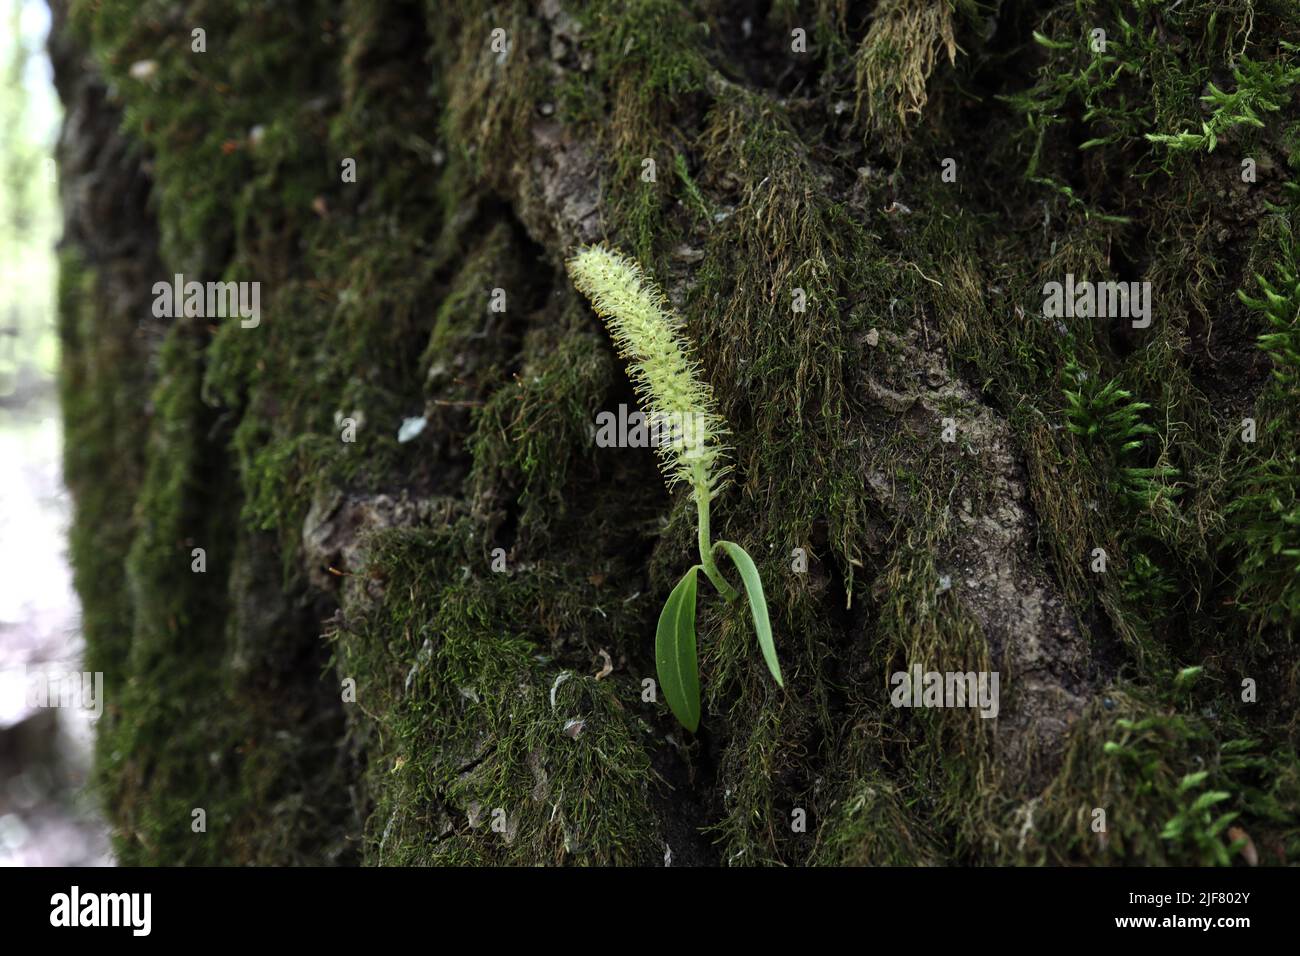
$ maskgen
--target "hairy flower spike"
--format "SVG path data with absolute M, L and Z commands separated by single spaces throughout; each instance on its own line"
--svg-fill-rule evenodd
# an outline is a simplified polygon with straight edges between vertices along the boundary
M 565 263 L 574 285 L 588 298 L 609 329 L 621 356 L 630 361 L 628 372 L 656 437 L 661 467 L 669 485 L 684 479 L 690 484 L 698 513 L 697 532 L 700 562 L 689 569 L 670 594 L 660 616 L 656 634 L 656 667 L 667 703 L 678 720 L 692 733 L 698 728 L 701 706 L 695 627 L 698 572 L 702 570 L 726 602 L 737 602 L 741 594 L 725 580 L 714 556 L 717 551 L 731 560 L 741 577 L 763 658 L 778 685 L 784 686 L 759 572 L 751 557 L 734 541 L 711 541 L 710 501 L 727 469 L 719 466 L 725 450 L 720 441 L 725 424 L 716 412 L 711 391 L 700 375 L 679 321 L 658 288 L 633 260 L 598 245 L 582 248 Z
M 591 300 L 594 309 L 604 321 L 622 357 L 630 361 L 628 373 L 654 433 L 662 436 L 657 448 L 667 484 L 687 481 L 698 496 L 715 494 L 728 469 L 721 466 L 725 450 L 720 440 L 726 428 L 715 407 L 710 387 L 702 379 L 682 330 L 682 322 L 672 311 L 661 291 L 635 261 L 598 245 L 583 247 L 565 263 L 575 287 Z

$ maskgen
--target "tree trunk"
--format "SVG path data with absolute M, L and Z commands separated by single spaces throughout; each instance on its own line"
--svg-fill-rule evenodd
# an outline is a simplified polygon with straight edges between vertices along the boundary
M 1300 189 L 1300 28 L 1284 0 L 1190 0 L 1172 7 L 1119 0 L 544 1 L 327 0 L 271 5 L 56 0 L 51 48 L 67 115 L 60 149 L 66 222 L 61 293 L 68 479 L 77 504 L 72 544 L 92 669 L 104 671 L 109 703 L 98 733 L 98 778 L 122 862 L 451 864 L 1168 863 L 1286 862 L 1299 854 L 1295 626 L 1300 610 L 1296 442 L 1300 296 L 1289 229 Z M 704 717 L 694 735 L 676 724 L 657 685 L 654 632 L 665 598 L 696 555 L 695 506 L 683 488 L 665 488 L 652 449 L 596 442 L 597 415 L 638 403 L 604 327 L 564 272 L 566 256 L 595 241 L 634 257 L 666 291 L 729 429 L 730 484 L 712 503 L 714 535 L 741 543 L 761 569 L 785 685 L 770 680 L 745 610 L 701 583 L 698 636 Z M 978 696 L 927 694 L 914 672 L 969 676 Z M 187 283 L 236 283 L 243 299 L 193 295 Z

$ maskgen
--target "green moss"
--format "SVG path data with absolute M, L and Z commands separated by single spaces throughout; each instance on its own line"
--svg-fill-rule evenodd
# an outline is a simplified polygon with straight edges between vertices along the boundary
M 392 731 L 371 747 L 369 779 L 376 806 L 367 828 L 368 858 L 381 863 L 649 863 L 664 855 L 651 802 L 651 706 L 640 703 L 640 683 L 621 675 L 602 682 L 551 662 L 569 656 L 578 633 L 603 631 L 607 621 L 631 623 L 627 610 L 601 600 L 590 581 L 573 571 L 540 561 L 507 573 L 493 573 L 474 551 L 464 524 L 443 529 L 385 533 L 372 539 L 369 573 L 382 575 L 385 596 L 361 622 L 336 634 L 340 673 L 357 677 L 359 707 Z
M 217 271 L 238 230 L 258 232 L 304 222 L 312 217 L 311 198 L 323 186 L 329 168 L 311 162 L 294 144 L 300 138 L 324 133 L 319 113 L 304 108 L 300 92 L 318 87 L 321 50 L 334 42 L 330 2 L 257 9 L 208 0 L 188 6 L 183 17 L 163 0 L 144 3 L 120 2 L 75 4 L 72 16 L 91 41 L 107 73 L 126 96 L 125 124 L 154 154 L 162 242 L 175 269 L 192 275 Z M 279 221 L 252 226 L 272 178 L 292 201 L 274 203 Z M 206 52 L 194 51 L 191 31 L 198 24 L 206 31 Z M 154 63 L 152 75 L 142 79 L 130 75 L 133 64 Z M 259 89 L 259 96 L 231 96 L 231 90 Z M 305 51 L 302 38 L 311 38 Z
M 888 0 L 875 11 L 872 24 L 855 56 L 857 111 L 869 141 L 878 140 L 889 146 L 897 146 L 904 137 L 908 119 L 921 113 L 927 102 L 926 82 L 935 68 L 940 53 L 945 54 L 950 64 L 955 60 L 957 49 L 954 33 L 954 0 Z
M 1257 276 L 1259 297 L 1238 293 L 1250 310 L 1265 319 L 1265 331 L 1259 338 L 1259 345 L 1273 361 L 1272 376 L 1252 416 L 1258 419 L 1257 451 L 1248 445 L 1234 482 L 1234 499 L 1226 510 L 1229 526 L 1225 542 L 1233 555 L 1237 580 L 1236 602 L 1257 623 L 1293 624 L 1300 615 L 1300 458 L 1294 450 L 1293 432 L 1300 420 L 1295 411 L 1300 388 L 1300 288 L 1295 272 L 1296 245 L 1288 217 L 1279 217 L 1275 277 Z
M 1271 754 L 1255 739 L 1244 736 L 1233 704 L 1228 713 L 1197 713 L 1184 704 L 1164 704 L 1132 688 L 1114 687 L 1092 705 L 1077 729 L 1060 775 L 1039 801 L 1021 807 L 1019 836 L 1005 848 L 1013 858 L 1026 862 L 1173 865 L 1229 864 L 1236 861 L 1248 835 L 1265 861 L 1289 851 L 1296 838 L 1293 758 Z
M 1143 413 L 1150 408 L 1150 404 L 1133 400 L 1132 393 L 1121 388 L 1115 379 L 1102 385 L 1097 376 L 1080 367 L 1077 363 L 1068 363 L 1065 369 L 1066 384 L 1063 391 L 1067 404 L 1067 428 L 1105 456 L 1104 468 L 1115 476 L 1116 482 L 1109 490 L 1126 504 L 1138 508 L 1173 507 L 1171 499 L 1179 493 L 1167 480 L 1177 476 L 1177 470 L 1169 466 L 1143 467 L 1132 463 L 1148 436 L 1157 434 L 1156 429 L 1143 421 Z
M 446 175 L 447 167 L 457 165 L 435 123 L 430 123 L 430 106 L 446 102 L 446 81 L 440 72 L 429 75 L 425 63 L 432 37 L 441 37 L 447 28 L 445 4 L 425 4 L 416 0 L 346 0 L 341 4 L 340 59 L 338 78 L 342 101 L 338 110 L 328 116 L 331 158 L 323 162 L 340 182 L 343 158 L 356 159 L 356 181 L 334 190 L 331 203 L 349 211 L 362 209 L 390 211 L 424 203 L 432 180 Z
M 592 71 L 561 90 L 565 117 L 590 133 L 610 155 L 609 200 L 611 215 L 618 224 L 624 250 L 659 274 L 663 272 L 665 251 L 671 247 L 680 229 L 670 213 L 674 182 L 681 182 L 679 197 L 694 201 L 689 181 L 681 179 L 679 158 L 687 146 L 673 128 L 690 114 L 713 74 L 706 57 L 707 27 L 694 19 L 679 0 L 636 0 L 630 4 L 595 0 L 573 5 L 580 26 L 584 54 L 592 58 Z
M 326 706 L 309 704 L 319 692 L 317 672 L 283 672 L 286 660 L 300 663 L 300 635 L 315 628 L 286 609 L 273 569 L 275 556 L 260 539 L 238 536 L 227 516 L 237 509 L 238 485 L 224 465 L 224 434 L 215 411 L 200 401 L 204 333 L 183 322 L 172 330 L 162 351 L 147 469 L 138 500 L 145 516 L 126 563 L 134 621 L 129 657 L 113 669 L 129 675 L 115 701 L 112 726 L 101 730 L 99 773 L 118 827 L 117 852 L 125 863 L 211 864 L 235 862 L 304 861 L 344 853 L 321 820 L 341 818 L 347 808 L 328 797 L 308 805 L 302 796 L 336 770 Z M 196 570 L 194 548 L 202 548 L 204 567 Z M 207 829 L 193 829 L 200 808 Z
M 334 35 L 325 8 L 245 11 L 219 4 L 199 4 L 186 12 L 207 31 L 208 53 L 190 51 L 190 19 L 181 20 L 165 5 L 84 4 L 74 14 L 126 102 L 126 126 L 152 151 L 166 271 L 263 283 L 263 335 L 229 319 L 219 330 L 182 319 L 171 328 L 158 358 L 154 392 L 139 315 L 97 315 L 92 339 L 84 303 L 93 283 L 66 262 L 65 288 L 80 287 L 78 302 L 65 301 L 67 418 L 76 442 L 69 473 L 85 475 L 75 492 L 79 509 L 111 509 L 111 515 L 79 514 L 77 534 L 93 537 L 74 560 L 89 570 L 92 550 L 105 549 L 80 589 L 87 608 L 89 659 L 105 670 L 111 698 L 98 740 L 97 777 L 115 827 L 118 858 L 127 863 L 298 862 L 341 857 L 334 829 L 347 810 L 330 797 L 308 801 L 303 794 L 337 792 L 321 778 L 333 770 L 329 701 L 316 698 L 318 676 L 300 642 L 317 627 L 294 612 L 296 600 L 263 574 L 279 558 L 260 537 L 236 531 L 243 487 L 226 454 L 231 441 L 256 465 L 245 476 L 255 523 L 283 529 L 292 499 L 272 497 L 292 486 L 288 454 L 267 452 L 267 413 L 286 355 L 267 340 L 288 275 L 287 252 L 319 217 L 317 199 L 335 172 L 322 158 L 326 132 L 319 105 L 307 106 Z M 116 279 L 147 289 L 155 278 L 128 270 Z M 193 548 L 204 548 L 207 570 L 192 571 Z M 152 62 L 152 75 L 131 76 L 132 64 Z M 230 96 L 232 88 L 260 88 L 260 97 Z M 194 830 L 196 808 L 206 811 L 206 832 Z M 319 347 L 319 342 L 297 344 L 294 355 Z M 109 387 L 104 361 L 116 362 Z M 105 267 L 120 274 L 125 265 L 113 260 Z M 224 345 L 209 349 L 213 330 Z
M 867 774 L 833 805 L 830 819 L 819 831 L 819 844 L 812 861 L 818 865 L 837 866 L 903 866 L 938 865 L 943 858 L 926 833 L 918 828 L 895 785 L 885 776 L 877 772 Z
M 542 35 L 527 3 L 517 0 L 487 4 L 461 3 L 447 5 L 435 0 L 427 5 L 431 37 L 435 38 L 448 105 L 443 124 L 444 135 L 464 155 L 477 179 L 501 185 L 511 176 L 510 157 L 521 154 L 522 138 L 528 135 L 541 81 L 534 68 Z
M 702 194 L 690 173 L 686 159 L 681 153 L 676 153 L 674 160 L 674 170 L 682 184 L 689 202 L 705 223 L 711 222 L 713 214 L 707 201 Z
M 432 330 L 419 365 L 426 370 L 424 376 L 426 391 L 442 402 L 474 402 L 490 387 L 505 378 L 506 361 L 518 345 L 511 316 L 527 312 L 539 298 L 536 282 L 529 270 L 529 254 L 508 223 L 499 222 L 474 244 L 441 295 Z M 445 415 L 434 423 L 454 425 Z M 457 423 L 456 431 L 464 431 L 464 425 Z
M 549 330 L 537 330 L 524 345 L 530 360 L 521 368 L 516 385 L 498 389 L 478 415 L 472 447 L 475 461 L 472 478 L 477 512 L 501 515 L 503 495 L 518 511 L 517 535 L 524 546 L 535 537 L 545 536 L 552 522 L 565 516 L 568 469 L 590 464 L 595 448 L 592 432 L 600 398 L 608 392 L 613 381 L 613 364 L 607 348 L 596 336 L 571 333 L 559 337 Z
M 335 277 L 331 281 L 294 279 L 270 288 L 263 321 L 257 329 L 243 329 L 237 321 L 218 328 L 203 386 L 208 399 L 240 412 L 233 438 L 245 499 L 243 513 L 256 529 L 278 531 L 291 577 L 303 521 L 314 492 L 332 483 L 366 487 L 385 481 L 392 468 L 416 469 L 422 448 L 397 442 L 401 421 L 421 413 L 425 403 L 420 386 L 421 350 L 429 335 L 428 320 L 417 304 L 438 286 L 438 270 L 427 241 L 420 235 L 434 212 L 414 203 L 401 221 L 368 221 L 356 232 L 324 225 L 314 231 L 307 258 L 313 273 Z
M 975 711 L 962 709 L 908 710 L 903 718 L 893 721 L 904 742 L 890 754 L 919 797 L 916 801 L 926 826 L 941 834 L 955 859 L 978 858 L 998 811 L 1000 781 L 994 764 L 990 724 Z M 935 549 L 942 541 L 927 537 L 943 531 L 934 527 L 908 529 L 906 543 L 899 549 L 875 587 L 887 595 L 870 658 L 881 661 L 884 674 L 907 670 L 919 664 L 926 670 L 986 673 L 995 670 L 988 645 L 980 628 L 949 592 L 940 589 L 940 575 L 934 564 Z M 881 715 L 886 701 L 883 687 L 872 708 Z
M 1234 62 L 1256 30 L 1280 28 L 1286 15 L 1283 4 L 1234 0 L 1228 3 L 1190 2 L 1166 13 L 1159 4 L 1140 0 L 1088 0 L 1071 11 L 1063 7 L 1048 13 L 1035 36 L 1045 60 L 1035 86 L 1009 99 L 1015 108 L 1025 113 L 1032 152 L 1027 175 L 1070 192 L 1062 176 L 1040 175 L 1045 149 L 1076 116 L 1087 125 L 1088 134 L 1076 145 L 1098 163 L 1121 155 L 1135 175 L 1147 179 L 1157 168 L 1185 170 L 1187 165 L 1172 166 L 1165 162 L 1170 143 L 1180 152 L 1195 144 L 1182 135 L 1166 133 L 1169 128 L 1201 130 L 1204 122 L 1200 99 L 1208 84 Z M 1271 73 L 1280 63 L 1262 68 L 1246 59 L 1237 74 L 1239 85 L 1229 103 L 1218 101 L 1218 112 L 1211 116 L 1205 130 L 1242 132 L 1253 124 L 1241 122 L 1253 109 L 1271 110 L 1281 77 Z M 1165 43 L 1159 24 L 1177 27 L 1184 42 Z M 1218 94 L 1210 92 L 1207 99 L 1213 104 Z
M 144 471 L 143 446 L 148 423 L 142 412 L 148 380 L 145 357 L 138 344 L 136 317 L 101 308 L 100 278 L 69 250 L 60 256 L 59 304 L 62 363 L 60 378 L 62 410 L 67 429 L 64 444 L 63 474 L 75 502 L 69 545 L 75 585 L 83 603 L 82 626 L 87 642 L 87 669 L 104 673 L 108 691 L 115 694 L 125 676 L 117 665 L 129 652 L 133 621 L 132 605 L 125 577 L 124 557 L 136 531 L 134 503 Z
M 118 701 L 122 718 L 101 742 L 102 770 L 116 818 L 127 825 L 118 832 L 117 853 L 126 862 L 214 862 L 222 858 L 215 842 L 190 831 L 192 809 L 206 809 L 212 835 L 226 833 L 230 820 L 228 783 L 207 755 L 227 753 L 220 729 L 230 721 L 218 709 L 208 682 L 220 681 L 227 596 L 224 586 L 232 554 L 230 528 L 221 515 L 229 487 L 213 449 L 201 437 L 213 418 L 199 403 L 198 388 L 201 358 L 198 335 L 192 327 L 177 326 L 168 337 L 161 358 L 159 382 L 153 396 L 155 418 L 140 499 L 141 513 L 150 516 L 135 538 L 127 563 L 129 590 L 135 617 L 125 682 Z M 207 573 L 193 572 L 193 548 L 205 549 Z
M 1211 114 L 1202 122 L 1200 132 L 1185 131 L 1174 134 L 1147 134 L 1147 140 L 1167 147 L 1170 151 L 1197 150 L 1213 152 L 1221 137 L 1243 126 L 1261 129 L 1266 127 L 1264 116 L 1281 111 L 1291 97 L 1290 87 L 1300 82 L 1300 68 L 1281 60 L 1265 63 L 1256 62 L 1243 55 L 1238 63 L 1233 66 L 1234 89 L 1229 92 L 1220 89 L 1211 82 L 1207 82 L 1207 92 L 1200 97 Z M 1283 48 L 1295 53 L 1300 48 L 1282 41 Z

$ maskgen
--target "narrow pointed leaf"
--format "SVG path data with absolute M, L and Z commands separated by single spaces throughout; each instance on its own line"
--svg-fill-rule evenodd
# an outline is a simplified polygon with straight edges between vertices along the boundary
M 671 592 L 661 613 L 656 634 L 656 663 L 660 686 L 672 712 L 686 729 L 695 732 L 700 720 L 700 693 L 695 632 L 697 574 L 701 566 L 697 565 L 689 570 Z
M 751 557 L 737 544 L 727 541 L 718 541 L 714 548 L 720 548 L 731 558 L 740 574 L 749 603 L 761 651 L 771 673 L 779 686 L 784 685 L 771 630 L 765 598 L 758 570 Z

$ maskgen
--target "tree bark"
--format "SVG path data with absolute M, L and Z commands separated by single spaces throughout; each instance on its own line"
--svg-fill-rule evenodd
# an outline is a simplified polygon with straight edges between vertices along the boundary
M 1295 755 L 1295 542 L 1294 393 L 1284 349 L 1255 342 L 1270 327 L 1255 274 L 1274 282 L 1293 326 L 1299 296 L 1285 276 L 1300 143 L 1298 28 L 1280 1 L 1142 9 L 1115 2 L 908 0 L 855 3 L 316 1 L 240 14 L 221 4 L 56 3 L 51 49 L 67 114 L 62 141 L 64 393 L 76 565 L 92 666 L 105 672 L 111 702 L 99 733 L 99 780 L 123 862 L 462 864 L 1220 863 L 1295 859 L 1300 775 Z M 651 449 L 597 446 L 596 414 L 637 402 L 602 324 L 565 276 L 564 258 L 596 241 L 635 257 L 665 290 L 730 430 L 731 484 L 713 503 L 714 536 L 739 541 L 759 562 L 786 687 L 769 680 L 747 616 L 702 585 L 698 635 L 705 715 L 696 735 L 676 725 L 655 685 L 654 626 L 671 586 L 695 560 L 694 506 L 681 488 L 665 490 Z M 1148 286 L 1150 316 L 1055 313 L 1047 291 L 1067 278 Z M 159 310 L 155 284 L 183 281 L 257 283 L 260 315 Z M 999 678 L 994 701 L 899 706 L 899 679 L 920 671 Z

